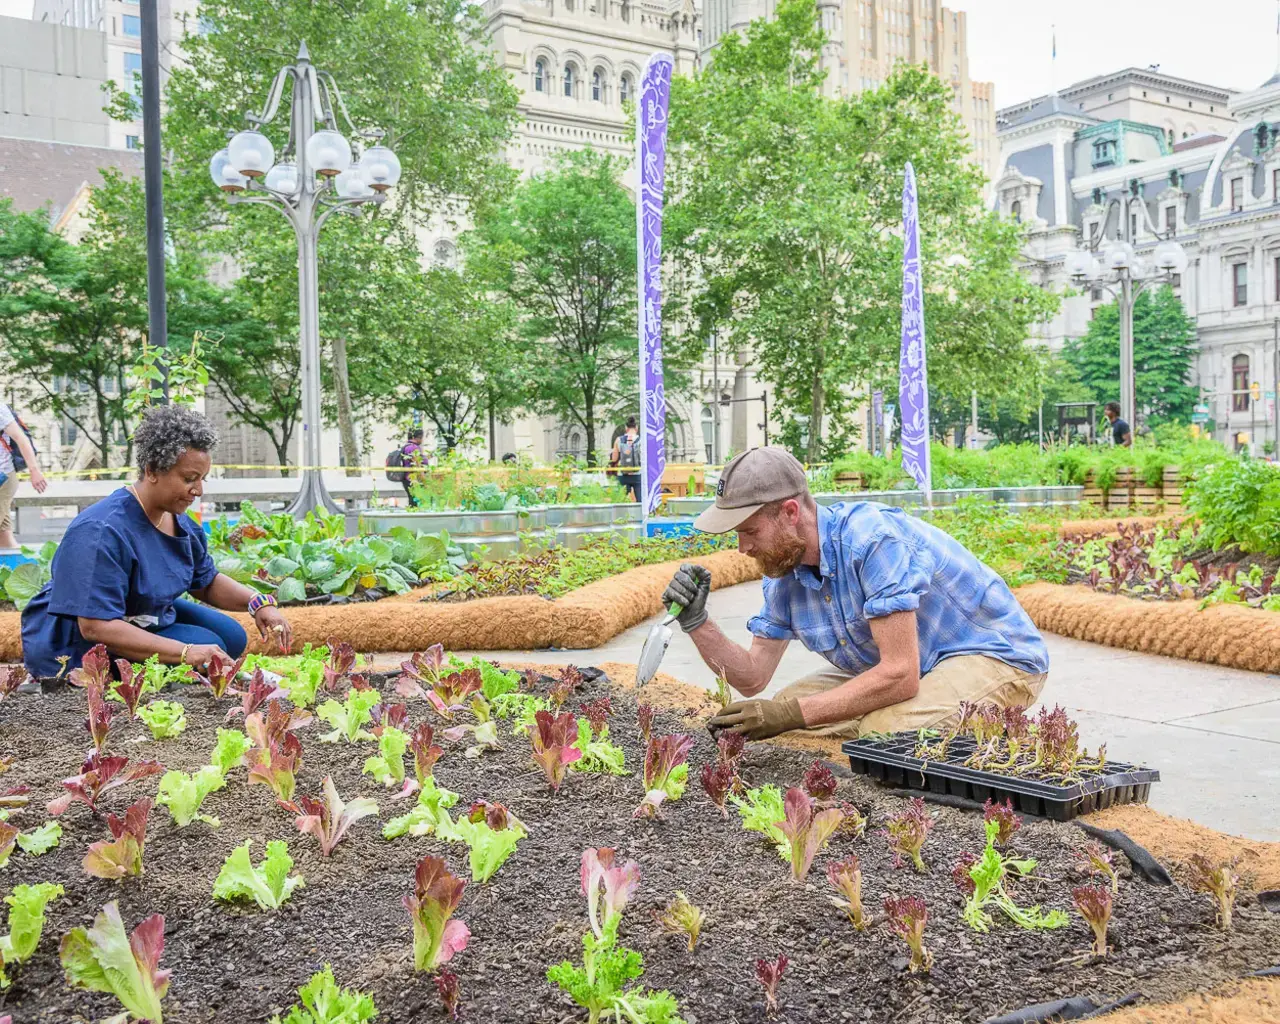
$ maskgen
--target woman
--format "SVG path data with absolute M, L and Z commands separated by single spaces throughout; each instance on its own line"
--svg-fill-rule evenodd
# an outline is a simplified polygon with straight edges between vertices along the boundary
M 273 632 L 284 650 L 291 646 L 291 630 L 271 595 L 262 595 L 218 572 L 209 554 L 201 526 L 183 513 L 201 497 L 217 436 L 203 415 L 177 405 L 150 409 L 133 436 L 139 474 L 135 483 L 118 490 L 77 516 L 67 531 L 52 561 L 52 579 L 25 608 L 22 617 L 24 662 L 35 678 L 51 678 L 79 665 L 86 651 L 101 642 L 112 654 L 138 663 L 155 654 L 165 664 L 187 664 L 202 669 L 216 653 L 238 658 L 247 645 L 246 632 L 234 619 L 214 609 L 248 610 L 263 637 Z M 200 599 L 201 605 L 180 598 L 184 593 Z

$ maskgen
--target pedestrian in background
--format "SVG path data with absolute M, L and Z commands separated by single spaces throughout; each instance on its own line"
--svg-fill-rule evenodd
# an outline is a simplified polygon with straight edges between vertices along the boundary
M 628 500 L 640 502 L 640 471 L 641 461 L 636 417 L 627 418 L 624 432 L 615 440 L 610 459 L 610 465 L 618 468 L 617 478 L 618 484 L 628 490 Z
M 1132 443 L 1132 438 L 1130 425 L 1120 417 L 1120 405 L 1115 402 L 1108 402 L 1104 408 L 1104 414 L 1111 424 L 1114 445 L 1130 447 Z
M 25 427 L 7 404 L 0 403 L 0 549 L 16 549 L 17 545 L 13 534 L 14 518 L 12 508 L 15 493 L 19 482 L 17 474 L 22 468 L 29 472 L 31 482 L 37 493 L 43 493 L 47 487 L 47 482 L 40 469 L 34 447 Z

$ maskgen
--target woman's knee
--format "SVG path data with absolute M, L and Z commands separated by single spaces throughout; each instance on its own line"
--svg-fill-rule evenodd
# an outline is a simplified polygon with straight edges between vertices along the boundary
M 220 615 L 221 621 L 215 627 L 215 631 L 221 636 L 223 649 L 233 658 L 239 658 L 247 648 L 248 640 L 247 632 L 240 624 L 230 617 L 225 615 Z

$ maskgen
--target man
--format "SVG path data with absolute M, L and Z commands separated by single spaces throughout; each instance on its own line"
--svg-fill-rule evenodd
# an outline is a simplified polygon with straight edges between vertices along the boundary
M 401 464 L 407 467 L 423 465 L 421 451 L 424 432 L 421 427 L 411 427 L 408 432 L 406 443 L 400 447 L 400 451 L 402 458 Z M 407 472 L 401 474 L 401 484 L 406 494 L 410 507 L 417 507 L 419 503 L 411 491 L 411 485 L 413 481 L 413 475 Z
M 617 483 L 628 491 L 628 500 L 640 502 L 640 457 L 639 442 L 636 417 L 632 416 L 627 419 L 624 433 L 615 440 L 610 460 L 611 464 L 618 467 Z
M 28 471 L 31 484 L 37 493 L 43 493 L 47 487 L 47 481 L 41 471 L 36 453 L 24 425 L 7 404 L 0 403 L 0 550 L 9 551 L 18 550 L 13 530 L 15 519 L 12 507 L 14 496 L 19 484 L 18 473 L 23 467 Z M 16 465 L 14 449 L 24 465 Z
M 757 561 L 765 575 L 763 610 L 746 624 L 754 637 L 749 651 L 729 640 L 704 610 L 712 579 L 705 567 L 683 564 L 662 597 L 684 606 L 678 620 L 709 666 L 747 699 L 730 704 L 708 724 L 759 739 L 802 728 L 821 736 L 855 738 L 861 734 L 942 726 L 955 721 L 962 701 L 1028 706 L 1035 701 L 1047 677 L 1048 653 L 1038 632 L 1001 578 L 948 535 L 899 509 L 864 501 L 818 507 L 810 494 L 801 464 L 781 448 L 755 448 L 736 457 L 723 469 L 714 506 L 701 514 L 693 525 L 707 533 L 738 532 L 740 550 Z M 767 686 L 792 638 L 826 658 L 831 667 L 793 683 L 772 700 L 753 698 Z
M 1120 417 L 1120 405 L 1115 402 L 1108 402 L 1104 408 L 1104 414 L 1110 423 L 1112 428 L 1113 440 L 1115 445 L 1129 447 L 1132 443 L 1132 438 L 1130 425 Z

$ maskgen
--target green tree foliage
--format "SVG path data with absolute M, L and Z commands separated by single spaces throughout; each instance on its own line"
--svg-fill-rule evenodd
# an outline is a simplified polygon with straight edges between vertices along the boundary
M 1049 315 L 1058 301 L 1023 278 L 1017 268 L 1021 229 L 992 217 L 981 202 L 982 173 L 966 160 L 969 147 L 946 85 L 922 67 L 900 65 L 881 88 L 846 99 L 826 98 L 816 56 L 822 45 L 814 0 L 782 0 L 774 20 L 754 22 L 745 37 L 725 36 L 711 65 L 697 77 L 673 81 L 668 192 L 679 199 L 668 208 L 669 241 L 688 300 L 687 317 L 704 332 L 713 324 L 727 324 L 736 340 L 755 351 L 757 371 L 770 384 L 783 411 L 808 423 L 807 457 L 813 461 L 840 448 L 855 430 L 850 413 L 873 386 L 885 386 L 891 402 L 896 392 L 901 298 L 901 196 L 904 164 L 910 159 L 918 179 L 926 321 L 932 385 L 945 394 L 998 393 L 1024 386 L 1031 357 L 1023 344 L 1034 322 Z
M 594 464 L 600 449 L 608 444 L 608 425 L 629 410 L 634 412 L 637 392 L 636 277 L 636 217 L 634 201 L 618 181 L 621 167 L 616 159 L 587 150 L 566 155 L 552 171 L 524 181 L 504 199 L 481 211 L 474 230 L 463 237 L 466 266 L 485 286 L 511 303 L 518 316 L 518 330 L 534 407 L 580 425 L 585 433 L 589 460 Z M 691 362 L 690 345 L 667 342 L 664 364 L 668 391 L 680 386 L 681 370 Z
M 1139 422 L 1151 427 L 1170 422 L 1188 423 L 1198 397 L 1198 389 L 1188 382 L 1195 353 L 1196 327 L 1172 289 L 1167 286 L 1141 293 L 1135 301 L 1133 317 L 1136 402 Z M 1091 397 L 1100 404 L 1119 399 L 1119 312 L 1116 302 L 1097 307 L 1087 332 L 1081 338 L 1068 340 L 1063 350 L 1064 357 L 1074 368 Z

